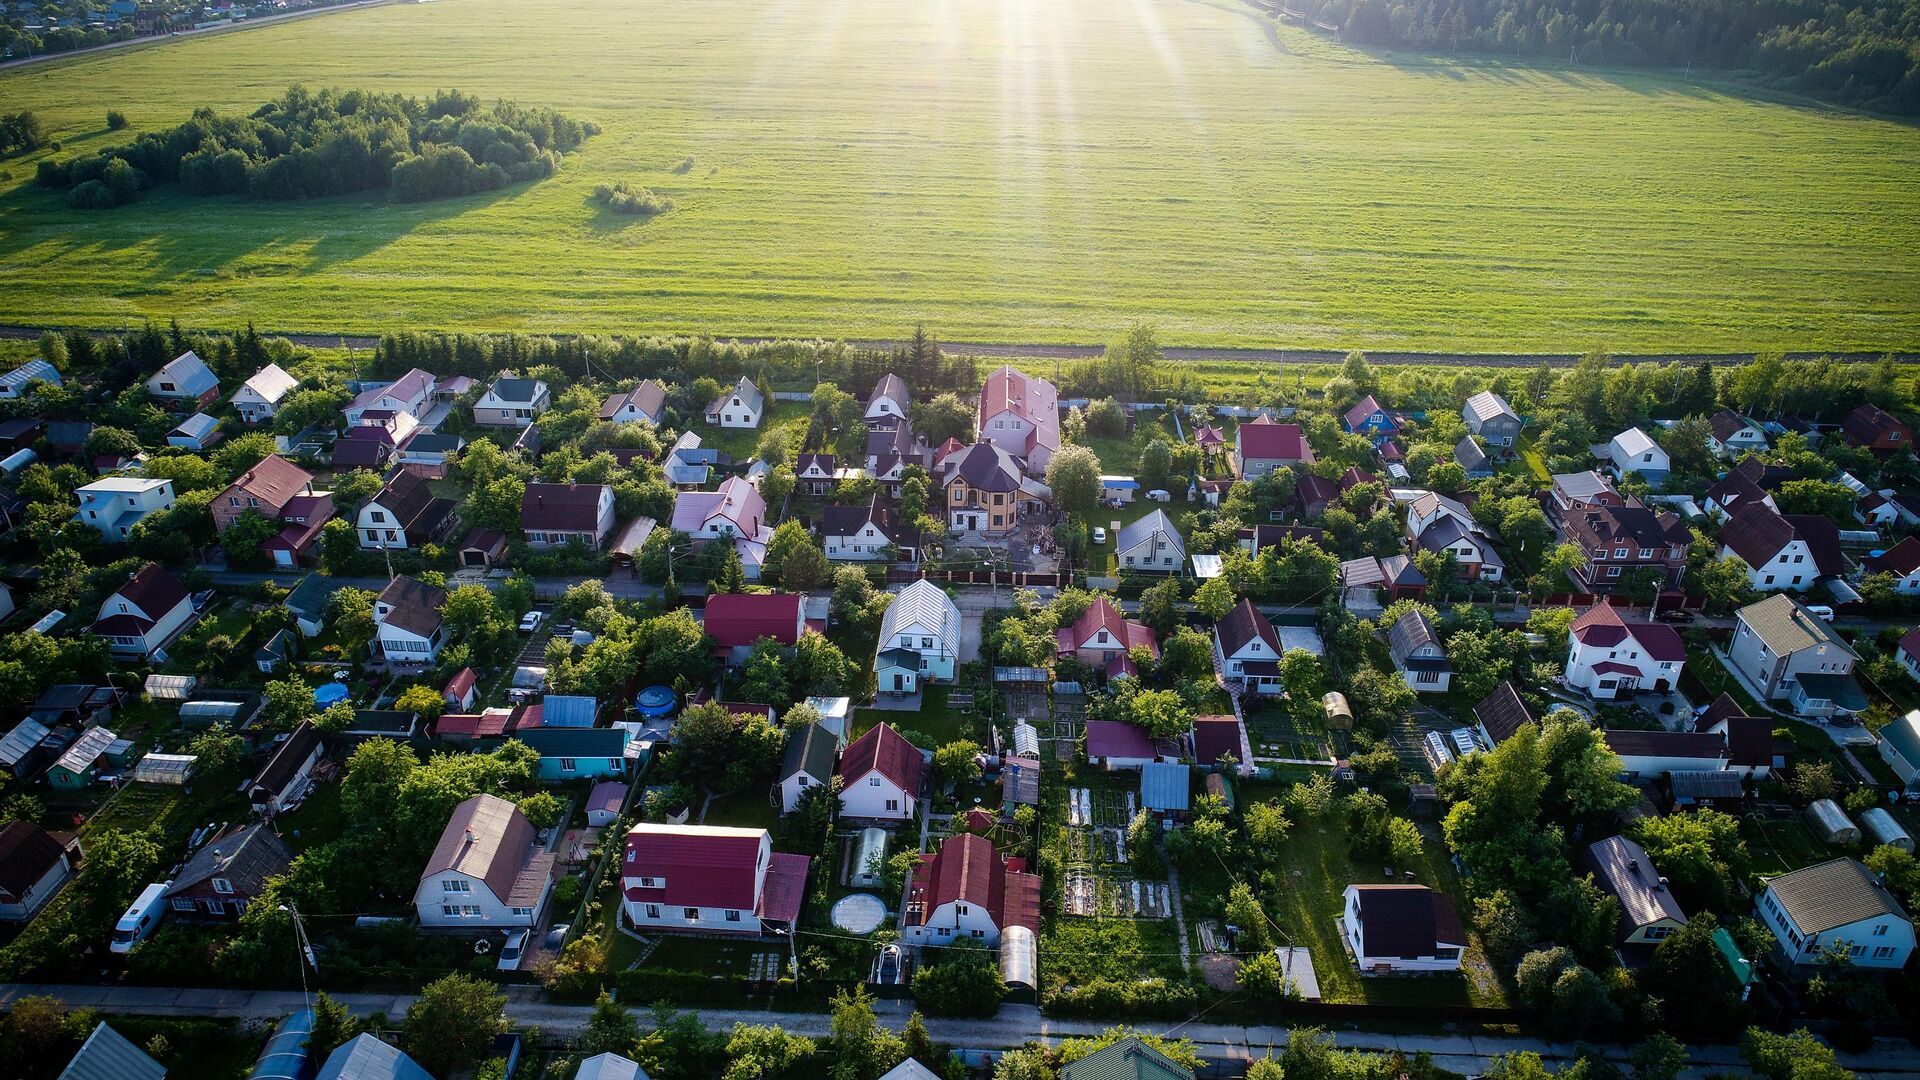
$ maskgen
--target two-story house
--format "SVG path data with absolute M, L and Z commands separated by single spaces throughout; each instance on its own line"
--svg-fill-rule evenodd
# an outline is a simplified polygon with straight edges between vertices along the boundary
M 1242 683 L 1251 692 L 1262 694 L 1279 694 L 1285 690 L 1279 676 L 1279 662 L 1284 652 L 1279 637 L 1268 619 L 1256 609 L 1251 600 L 1243 599 L 1215 625 L 1213 637 L 1216 665 L 1227 681 Z
M 230 399 L 244 423 L 258 424 L 271 419 L 278 411 L 281 405 L 299 385 L 299 380 L 275 364 L 269 364 L 247 379 Z
M 1605 456 L 1617 476 L 1623 479 L 1629 475 L 1638 475 L 1652 486 L 1659 487 L 1671 472 L 1671 459 L 1668 453 L 1640 427 L 1633 427 L 1614 436 L 1606 446 Z
M 1619 900 L 1620 914 L 1616 940 L 1623 946 L 1655 946 L 1686 925 L 1687 917 L 1668 884 L 1643 848 L 1628 838 L 1616 835 L 1587 845 L 1584 862 L 1601 888 Z
M 1452 553 L 1461 576 L 1468 580 L 1499 581 L 1504 578 L 1504 562 L 1492 540 L 1481 528 L 1464 505 L 1455 500 L 1433 492 L 1421 492 L 1408 504 L 1405 530 L 1412 545 L 1421 550 Z
M 1550 490 L 1550 514 L 1562 514 L 1572 511 L 1598 506 L 1619 507 L 1638 504 L 1620 493 L 1609 478 L 1597 471 L 1588 471 L 1553 475 Z
M 1044 475 L 1048 462 L 1060 446 L 1060 424 L 1057 390 L 1047 380 L 1025 374 L 1009 366 L 1003 366 L 987 376 L 979 395 L 977 409 L 978 438 L 1018 458 L 1024 463 L 1026 472 L 1034 476 Z
M 798 490 L 805 494 L 821 496 L 830 494 L 834 490 L 837 464 L 835 455 L 827 453 L 803 453 L 796 457 L 794 471 Z
M 741 477 L 729 477 L 714 491 L 682 491 L 676 496 L 671 528 L 698 541 L 731 538 L 740 557 L 748 580 L 758 580 L 772 530 L 766 521 L 766 504 L 758 489 Z
M 1074 623 L 1056 631 L 1056 651 L 1059 658 L 1070 658 L 1090 668 L 1104 672 L 1111 678 L 1123 675 L 1137 676 L 1138 672 L 1129 656 L 1134 648 L 1141 648 L 1157 659 L 1161 653 L 1153 632 L 1142 623 L 1127 620 L 1109 600 L 1101 596 L 1095 599 Z
M 1665 693 L 1675 688 L 1686 660 L 1685 644 L 1673 627 L 1657 622 L 1627 622 L 1612 605 L 1596 603 L 1572 623 L 1569 633 L 1569 647 L 1564 676 L 1566 685 L 1602 700 L 1624 698 L 1643 691 Z
M 598 413 L 599 419 L 616 423 L 644 423 L 656 426 L 662 422 L 665 413 L 666 389 L 660 382 L 649 379 L 641 382 L 630 390 L 613 393 L 605 399 Z
M 1353 884 L 1345 889 L 1341 930 L 1358 969 L 1364 974 L 1399 974 L 1419 972 L 1458 972 L 1468 940 L 1449 895 L 1418 884 Z
M 1920 537 L 1908 536 L 1878 555 L 1871 556 L 1863 561 L 1862 566 L 1867 574 L 1886 574 L 1893 578 L 1895 593 L 1907 596 L 1920 595 Z
M 1727 660 L 1764 701 L 1786 701 L 1797 716 L 1820 717 L 1841 713 L 1858 713 L 1867 707 L 1867 698 L 1851 674 L 1859 657 L 1826 621 L 1811 613 L 1798 599 L 1781 592 L 1738 610 Z
M 829 560 L 861 562 L 912 558 L 914 545 L 907 536 L 894 508 L 882 504 L 876 494 L 867 504 L 856 506 L 829 506 L 822 511 L 820 528 L 824 551 Z
M 1722 409 L 1709 419 L 1708 450 L 1716 456 L 1728 460 L 1736 460 L 1746 453 L 1763 451 L 1768 447 L 1766 433 L 1744 415 L 1731 409 Z
M 851 742 L 843 753 L 837 774 L 842 782 L 840 816 L 852 820 L 909 821 L 914 819 L 928 767 L 927 756 L 889 724 L 882 722 Z
M 1001 537 L 1015 530 L 1024 516 L 1043 505 L 1044 486 L 1024 475 L 1015 457 L 993 442 L 983 441 L 949 454 L 940 464 L 943 474 L 941 481 L 949 524 L 955 529 Z
M 1755 906 L 1759 919 L 1772 934 L 1781 953 L 1792 966 L 1823 964 L 1831 949 L 1841 951 L 1854 967 L 1896 971 L 1905 967 L 1916 945 L 1912 920 L 1878 875 L 1853 858 L 1839 858 L 1766 879 Z
M 249 512 L 282 524 L 281 530 L 261 545 L 277 566 L 294 566 L 308 560 L 315 551 L 322 528 L 334 513 L 332 493 L 313 489 L 313 475 L 274 453 L 247 470 L 214 499 L 210 507 L 217 533 L 223 534 Z
M 1117 535 L 1115 543 L 1116 566 L 1122 571 L 1137 571 L 1178 574 L 1185 567 L 1186 555 L 1184 541 L 1166 513 L 1157 509 L 1123 526 Z
M 797 810 L 803 797 L 809 790 L 828 787 L 833 779 L 839 747 L 839 737 L 821 723 L 810 723 L 788 731 L 781 765 L 771 792 L 772 803 L 779 807 L 782 815 L 790 814 Z
M 1348 433 L 1361 435 L 1371 438 L 1390 436 L 1399 433 L 1399 427 L 1392 415 L 1385 410 L 1372 394 L 1363 397 L 1343 414 L 1343 426 Z
M 1522 426 L 1522 420 L 1509 403 L 1500 395 L 1491 391 L 1484 391 L 1469 398 L 1462 407 L 1462 417 L 1469 431 L 1489 446 L 1508 449 L 1516 445 Z
M 237 923 L 247 907 L 263 895 L 270 879 L 285 875 L 294 856 L 269 823 L 242 824 L 231 825 L 206 842 L 174 876 L 163 895 L 174 918 Z
M 765 638 L 784 646 L 794 646 L 807 629 L 802 596 L 770 592 L 709 595 L 703 614 L 703 623 L 706 633 L 714 642 L 717 651 L 730 667 L 744 662 L 754 645 Z
M 414 367 L 392 383 L 370 387 L 356 394 L 343 411 L 349 427 L 358 427 L 368 411 L 383 411 L 391 413 L 404 413 L 418 420 L 425 419 L 435 403 L 436 377 L 423 370 Z
M 1422 611 L 1414 610 L 1404 613 L 1388 631 L 1389 652 L 1395 667 L 1409 687 L 1420 693 L 1444 693 L 1450 685 L 1451 663 L 1434 627 Z
M 734 385 L 712 400 L 706 407 L 705 418 L 709 425 L 731 429 L 755 429 L 759 427 L 767 409 L 766 397 L 750 378 L 741 376 Z
M 476 425 L 524 428 L 529 426 L 552 406 L 549 386 L 542 380 L 512 377 L 502 377 L 495 380 L 473 406 L 473 418 Z
M 765 829 L 642 823 L 629 830 L 621 864 L 622 914 L 630 926 L 643 933 L 670 932 L 762 934 L 783 928 L 790 932 L 801 915 L 810 860 L 805 856 L 772 851 L 770 834 Z
M 897 594 L 883 617 L 878 639 L 875 671 L 879 691 L 908 695 L 919 691 L 927 683 L 951 683 L 957 674 L 961 618 L 955 602 L 938 585 L 924 578 L 913 581 Z
M 1312 464 L 1315 459 L 1300 424 L 1279 424 L 1264 414 L 1236 427 L 1233 457 L 1235 472 L 1243 479 L 1251 480 L 1271 473 L 1274 469 Z
M 1787 466 L 1769 464 L 1755 456 L 1748 456 L 1709 486 L 1705 494 L 1705 509 L 1717 519 L 1723 519 L 1747 506 L 1764 504 L 1768 509 L 1779 509 L 1772 493 L 1798 476 Z
M 468 931 L 538 927 L 555 879 L 555 855 L 538 842 L 536 831 L 516 804 L 487 793 L 470 797 L 456 806 L 421 874 L 413 900 L 420 927 L 427 930 Z
M 1590 592 L 1609 592 L 1624 578 L 1632 580 L 1648 570 L 1656 574 L 1660 589 L 1677 588 L 1685 570 L 1693 534 L 1671 510 L 1657 513 L 1643 506 L 1592 505 L 1579 509 L 1555 512 L 1561 541 L 1579 546 L 1586 559 L 1573 572 L 1580 585 Z
M 877 381 L 864 406 L 863 418 L 869 425 L 890 423 L 903 424 L 909 419 L 912 400 L 910 389 L 905 380 L 890 371 Z
M 998 946 L 1005 929 L 1019 925 L 1034 933 L 1038 933 L 1040 885 L 1039 875 L 1013 870 L 988 839 L 970 831 L 950 835 L 935 851 L 922 854 L 910 880 L 907 903 L 899 922 L 903 942 L 940 946 L 967 938 L 992 949 Z
M 417 473 L 401 469 L 392 475 L 383 486 L 361 509 L 356 524 L 360 547 L 364 549 L 409 550 L 444 539 L 457 520 L 454 503 L 448 499 L 434 496 L 429 482 Z
M 1848 565 L 1840 544 L 1838 527 L 1826 516 L 1802 514 L 1783 515 L 1764 505 L 1748 503 L 1737 509 L 1721 530 L 1719 558 L 1735 557 L 1747 566 L 1749 585 L 1757 591 L 1806 591 L 1819 580 L 1844 574 Z
M 175 500 L 172 480 L 134 477 L 107 477 L 82 486 L 75 490 L 79 505 L 74 519 L 94 528 L 108 542 L 125 542 L 130 536 L 132 528 L 149 515 L 171 509 Z
M 156 564 L 148 563 L 102 602 L 96 619 L 88 630 L 107 642 L 110 656 L 120 659 L 147 659 L 165 661 L 165 647 L 192 622 L 195 613 L 188 590 L 174 575 Z
M 190 350 L 168 363 L 146 380 L 146 387 L 150 395 L 159 400 L 163 407 L 176 410 L 188 408 L 196 409 L 210 405 L 217 399 L 219 392 L 219 380 L 202 359 Z
M 603 545 L 614 524 L 615 502 L 611 486 L 595 484 L 554 484 L 537 482 L 527 484 L 522 500 L 521 515 L 522 529 L 529 546 L 536 549 L 560 547 L 576 541 L 596 551 Z
M 1852 409 L 1843 422 L 1842 431 L 1849 444 L 1868 449 L 1877 455 L 1886 456 L 1899 452 L 1911 452 L 1913 433 L 1909 426 L 1878 406 L 1870 403 L 1864 403 Z
M 371 645 L 372 654 L 391 663 L 429 665 L 435 662 L 449 637 L 440 614 L 447 597 L 445 590 L 412 578 L 395 576 L 376 597 L 373 608 L 376 635 Z

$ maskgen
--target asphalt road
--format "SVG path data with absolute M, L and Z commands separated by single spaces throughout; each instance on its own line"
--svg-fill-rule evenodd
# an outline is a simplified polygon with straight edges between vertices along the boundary
M 52 995 L 69 1006 L 113 1013 L 170 1016 L 213 1016 L 272 1021 L 304 1006 L 300 992 L 44 984 L 0 984 L 0 1009 L 27 995 Z M 1417 1035 L 1341 1030 L 1333 1035 L 1344 1048 L 1431 1054 L 1441 1067 L 1469 1075 L 1483 1073 L 1495 1057 L 1516 1051 L 1533 1051 L 1554 1062 L 1572 1061 L 1579 1053 L 1574 1045 L 1531 1038 L 1454 1034 Z M 1006 1006 L 991 1020 L 928 1019 L 933 1038 L 959 1048 L 991 1050 L 1102 1032 L 1107 1022 L 1047 1019 L 1032 1006 Z M 1215 1060 L 1242 1061 L 1261 1057 L 1285 1044 L 1289 1028 L 1188 1022 L 1172 1025 L 1144 1024 L 1140 1027 L 1192 1040 L 1202 1055 Z M 518 1024 L 538 1025 L 544 1033 L 569 1035 L 582 1030 L 592 1010 L 587 1006 L 550 1004 L 534 986 L 509 988 L 508 1014 Z M 737 1022 L 779 1025 L 794 1033 L 817 1036 L 828 1033 L 829 1017 L 825 1013 L 690 1009 L 710 1030 L 727 1031 Z M 1840 1062 L 1863 1077 L 1906 1078 L 1920 1076 L 1920 1056 L 1911 1044 L 1882 1039 L 1868 1054 L 1840 1054 Z M 394 1019 L 403 1016 L 412 999 L 410 995 L 339 994 L 334 997 L 362 1016 L 379 1011 Z M 1747 1071 L 1733 1046 L 1693 1047 L 1692 1076 L 1712 1071 Z M 903 1027 L 912 1002 L 883 1000 L 875 1006 L 883 1021 L 893 1028 Z M 1606 1056 L 1624 1066 L 1628 1055 L 1624 1047 L 1606 1047 Z
M 238 22 L 160 35 L 145 35 L 83 49 L 45 53 L 0 62 L 0 70 L 85 56 L 111 51 L 160 45 L 177 39 L 222 33 L 238 32 L 259 27 L 277 25 L 339 12 L 356 10 L 400 2 L 404 0 L 358 0 L 358 2 L 300 11 L 275 16 L 255 17 Z

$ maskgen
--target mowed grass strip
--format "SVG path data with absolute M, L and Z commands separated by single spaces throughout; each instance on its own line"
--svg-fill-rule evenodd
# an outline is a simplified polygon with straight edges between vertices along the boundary
M 1765 103 L 1655 75 L 1369 55 L 1307 37 L 1231 4 L 824 0 L 746 6 L 709 0 L 438 0 L 21 68 L 0 75 L 0 101 L 40 113 L 71 155 L 182 121 L 197 106 L 249 111 L 292 82 L 427 94 L 440 87 L 554 107 L 604 125 L 553 180 L 461 200 L 399 207 L 376 197 L 282 204 L 159 193 L 123 210 L 81 213 L 29 182 L 37 155 L 0 162 L 0 322 L 114 327 L 147 317 L 292 330 L 372 332 L 408 328 L 897 337 L 922 319 L 951 341 L 1098 342 L 1135 317 L 1156 319 L 1167 341 L 1184 344 L 1480 351 L 1635 351 L 1914 348 L 1920 337 L 1920 130 L 1817 108 Z M 593 185 L 620 179 L 650 187 L 675 201 L 672 212 L 644 221 L 605 212 L 590 199 Z M 133 130 L 107 133 L 106 109 L 124 110 Z

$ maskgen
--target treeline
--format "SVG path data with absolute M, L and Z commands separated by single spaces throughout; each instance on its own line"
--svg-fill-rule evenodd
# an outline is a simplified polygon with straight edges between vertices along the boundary
M 32 32 L 23 26 L 0 23 L 0 53 L 8 57 L 23 57 L 77 50 L 128 39 L 134 36 L 132 29 L 124 27 L 59 27 Z
M 1624 65 L 1702 66 L 1750 71 L 1780 85 L 1850 104 L 1904 114 L 1920 113 L 1920 0 L 1280 0 L 1280 6 L 1341 27 L 1345 41 L 1401 48 L 1551 56 L 1586 63 Z
M 144 134 L 130 144 L 63 161 L 43 160 L 38 167 L 37 183 L 66 193 L 78 208 L 109 208 L 133 201 L 146 188 L 175 182 L 193 196 L 242 195 L 265 199 L 304 199 L 386 189 L 399 201 L 420 201 L 465 195 L 553 175 L 563 155 L 599 129 L 546 108 L 528 108 L 506 101 L 485 108 L 475 96 L 444 90 L 425 102 L 401 95 L 327 89 L 314 92 L 297 85 L 245 117 L 222 115 L 203 107 L 175 128 Z

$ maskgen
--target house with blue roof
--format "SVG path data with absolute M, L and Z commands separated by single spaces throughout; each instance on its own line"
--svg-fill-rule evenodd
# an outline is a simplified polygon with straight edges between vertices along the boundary
M 1190 786 L 1190 769 L 1185 763 L 1156 761 L 1143 764 L 1141 771 L 1141 802 L 1143 807 L 1156 813 L 1171 815 L 1184 815 L 1191 809 Z
M 598 712 L 598 703 L 595 698 L 588 696 L 560 695 L 548 694 L 543 698 L 543 727 L 592 728 Z

